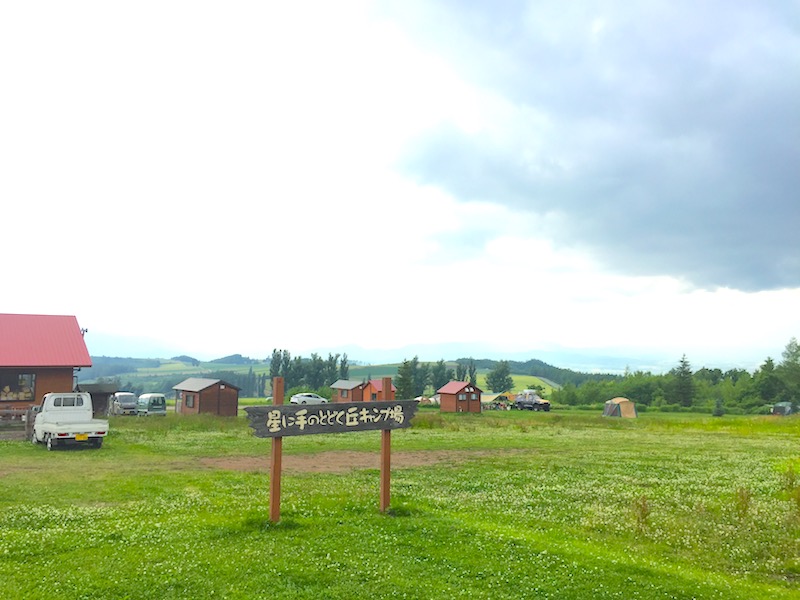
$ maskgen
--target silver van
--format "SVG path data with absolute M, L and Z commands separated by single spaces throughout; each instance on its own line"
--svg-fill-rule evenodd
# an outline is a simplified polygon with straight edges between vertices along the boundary
M 138 397 L 136 412 L 137 416 L 166 416 L 166 399 L 164 394 L 154 393 L 149 393 L 147 394 L 143 394 Z
M 137 415 L 137 395 L 131 392 L 120 391 L 115 393 L 109 398 L 108 409 L 108 413 L 110 416 L 115 415 Z

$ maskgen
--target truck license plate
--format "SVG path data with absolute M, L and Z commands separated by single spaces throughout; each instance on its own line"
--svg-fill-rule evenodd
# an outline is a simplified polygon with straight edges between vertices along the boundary
M 76 434 L 75 436 L 75 440 L 78 441 L 87 441 L 88 439 L 88 434 Z

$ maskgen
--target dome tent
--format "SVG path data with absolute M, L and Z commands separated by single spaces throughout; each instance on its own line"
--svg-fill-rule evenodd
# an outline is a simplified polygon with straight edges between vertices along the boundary
M 628 399 L 623 397 L 618 397 L 610 400 L 605 403 L 603 412 L 603 416 L 607 416 L 629 418 L 637 418 L 638 415 L 634 403 Z
M 789 415 L 793 413 L 793 408 L 791 402 L 779 402 L 774 404 L 771 410 L 771 414 L 784 416 Z

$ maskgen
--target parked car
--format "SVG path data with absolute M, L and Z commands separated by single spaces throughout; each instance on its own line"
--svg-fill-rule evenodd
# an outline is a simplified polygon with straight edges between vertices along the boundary
M 550 411 L 551 406 L 550 402 L 541 398 L 534 390 L 524 390 L 518 394 L 514 403 L 515 408 L 522 410 L 546 411 Z
M 166 416 L 166 399 L 164 394 L 151 393 L 140 395 L 137 401 L 137 416 Z
M 290 404 L 319 404 L 326 403 L 329 401 L 315 393 L 299 393 L 292 396 L 290 400 Z
M 136 415 L 137 411 L 137 396 L 131 392 L 120 391 L 113 394 L 109 400 L 108 407 L 108 416 L 119 415 Z
M 44 443 L 49 450 L 68 445 L 87 445 L 94 448 L 100 448 L 108 432 L 108 420 L 94 419 L 92 399 L 89 393 L 73 392 L 69 393 L 48 393 L 44 395 L 41 406 L 33 406 L 35 417 L 30 440 L 35 444 Z

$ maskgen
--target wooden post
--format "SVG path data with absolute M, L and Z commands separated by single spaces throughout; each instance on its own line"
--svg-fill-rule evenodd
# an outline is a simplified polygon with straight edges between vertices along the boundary
M 269 498 L 270 510 L 270 522 L 277 523 L 280 519 L 280 499 L 281 485 L 282 453 L 282 437 L 272 438 L 272 446 L 270 472 L 270 494 Z M 283 405 L 284 401 L 284 377 L 275 377 L 272 382 L 273 402 L 274 405 Z
M 381 431 L 381 448 L 380 471 L 380 510 L 383 514 L 389 509 L 390 503 L 391 441 L 391 430 L 386 429 Z M 392 381 L 391 377 L 383 377 L 382 382 L 383 401 L 388 401 L 392 399 L 391 393 Z

